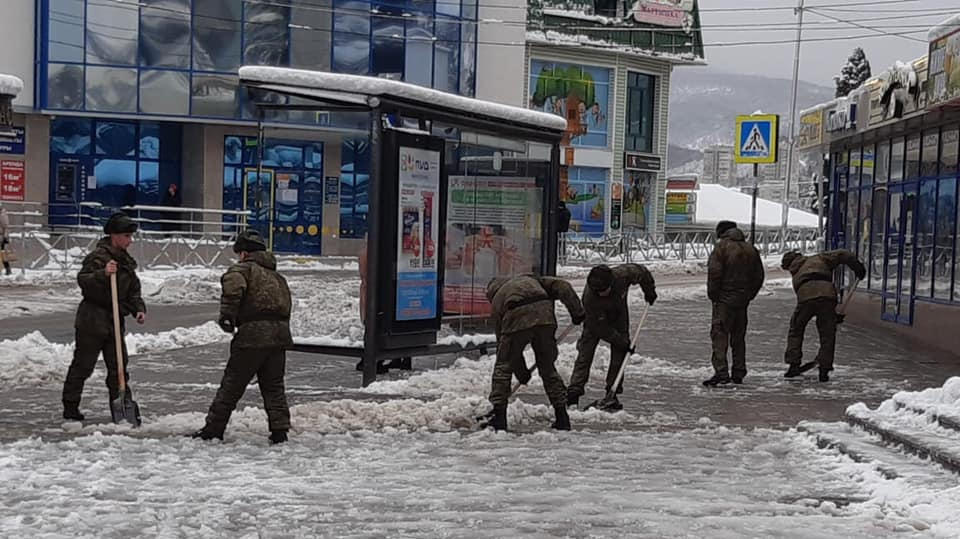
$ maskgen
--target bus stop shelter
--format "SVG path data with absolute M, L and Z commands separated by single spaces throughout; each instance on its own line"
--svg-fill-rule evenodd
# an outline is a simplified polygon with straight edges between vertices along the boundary
M 367 237 L 367 283 L 363 348 L 310 345 L 297 345 L 296 350 L 363 358 L 363 386 L 375 381 L 377 361 L 463 350 L 458 344 L 437 342 L 442 323 L 490 315 L 485 289 L 491 278 L 526 273 L 553 274 L 557 257 L 556 213 L 558 204 L 559 144 L 567 124 L 564 117 L 455 95 L 387 79 L 282 68 L 246 66 L 240 69 L 240 83 L 260 99 L 261 122 L 259 148 L 263 148 L 263 111 L 274 109 L 305 110 L 360 117 L 367 127 L 370 148 Z

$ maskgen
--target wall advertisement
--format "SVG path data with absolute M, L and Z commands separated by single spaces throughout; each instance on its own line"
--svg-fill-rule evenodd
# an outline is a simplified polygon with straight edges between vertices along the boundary
M 567 121 L 567 129 L 561 142 L 563 146 L 607 147 L 609 139 L 609 97 L 613 70 L 600 67 L 577 65 L 533 59 L 531 63 L 529 108 L 565 117 Z M 568 159 L 568 165 L 572 165 L 572 159 Z
M 398 229 L 396 265 L 397 269 L 396 320 L 401 321 L 433 319 L 437 317 L 438 279 L 436 247 L 439 226 L 440 153 L 435 151 L 401 146 L 399 150 Z
M 931 41 L 929 46 L 928 95 L 928 106 L 936 106 L 960 99 L 960 29 L 954 26 Z
M 480 177 L 450 176 L 448 183 L 447 241 L 444 292 L 444 307 L 447 312 L 469 315 L 489 315 L 490 305 L 486 297 L 486 286 L 493 277 L 532 272 L 537 268 L 540 255 L 538 247 L 541 224 L 542 188 L 538 187 L 534 178 L 510 177 Z
M 25 201 L 25 165 L 23 161 L 11 160 L 0 161 L 0 200 L 11 201 Z
M 823 121 L 824 109 L 818 109 L 801 114 L 797 144 L 797 149 L 801 150 L 821 145 L 823 142 Z
M 693 193 L 679 192 L 667 192 L 666 197 L 665 223 L 669 225 L 687 224 L 692 223 L 695 212 L 695 205 L 696 195 Z

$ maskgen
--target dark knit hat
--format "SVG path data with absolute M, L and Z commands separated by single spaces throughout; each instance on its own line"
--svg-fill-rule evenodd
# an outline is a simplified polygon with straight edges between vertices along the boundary
M 258 231 L 254 229 L 246 229 L 238 235 L 233 246 L 234 253 L 247 252 L 265 251 L 267 247 L 266 243 Z
M 791 251 L 784 254 L 781 261 L 781 269 L 789 269 L 790 267 L 797 258 L 803 256 L 800 252 L 795 251 Z
M 587 283 L 590 289 L 596 292 L 601 292 L 608 289 L 613 283 L 614 278 L 613 273 L 610 267 L 606 265 L 598 265 L 591 269 L 587 278 Z
M 105 224 L 103 229 L 105 234 L 122 234 L 133 233 L 138 230 L 138 224 L 123 212 L 113 213 Z
M 727 220 L 722 220 L 717 224 L 716 229 L 716 235 L 719 237 L 725 232 L 731 229 L 737 228 L 737 224 L 735 222 Z

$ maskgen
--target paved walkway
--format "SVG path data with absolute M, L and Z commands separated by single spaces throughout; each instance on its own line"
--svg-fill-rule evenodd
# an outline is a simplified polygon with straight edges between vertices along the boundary
M 706 390 L 699 382 L 710 376 L 709 307 L 706 298 L 663 300 L 651 309 L 637 352 L 648 359 L 628 369 L 622 401 L 629 412 L 646 417 L 658 414 L 679 428 L 695 427 L 702 418 L 729 425 L 788 428 L 803 420 L 840 421 L 844 408 L 859 400 L 873 406 L 900 390 L 912 390 L 941 385 L 948 376 L 960 374 L 960 358 L 902 343 L 892 333 L 847 322 L 839 332 L 836 370 L 830 383 L 819 384 L 814 371 L 803 381 L 784 381 L 782 354 L 787 326 L 795 302 L 791 289 L 781 288 L 757 299 L 751 308 L 748 341 L 748 376 L 744 385 Z M 226 344 L 219 344 L 133 357 L 132 384 L 147 416 L 205 410 L 216 389 L 229 350 Z M 390 397 L 357 393 L 361 380 L 350 359 L 291 353 L 288 362 L 288 385 L 291 404 L 342 398 L 381 399 Z M 66 435 L 60 427 L 59 385 L 55 383 L 31 387 L 0 387 L 0 441 L 36 435 L 56 438 Z M 180 309 L 155 309 L 151 331 L 192 323 L 211 319 L 212 304 Z M 109 421 L 102 366 L 89 383 L 83 408 L 94 422 Z M 17 319 L 12 322 L 41 330 L 65 316 L 72 322 L 72 313 Z M 453 357 L 415 359 L 415 373 L 452 363 Z M 582 402 L 601 397 L 603 380 L 595 375 Z M 259 392 L 251 386 L 240 406 L 261 406 Z M 808 332 L 807 357 L 814 357 L 817 331 L 812 323 Z M 525 402 L 546 402 L 541 392 L 528 389 L 521 394 Z M 29 328 L 15 329 L 7 319 L 1 337 L 8 338 Z M 686 286 L 703 279 L 691 277 L 676 284 Z M 404 377 L 411 374 L 392 371 L 386 378 Z M 597 361 L 606 361 L 603 352 Z

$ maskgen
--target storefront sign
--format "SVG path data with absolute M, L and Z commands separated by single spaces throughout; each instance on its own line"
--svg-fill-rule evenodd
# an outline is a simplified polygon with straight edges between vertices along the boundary
M 0 138 L 0 154 L 8 154 L 23 155 L 25 152 L 25 129 L 22 127 L 12 127 L 14 133 L 13 137 L 8 137 Z
M 396 315 L 397 321 L 430 320 L 437 317 L 437 296 L 438 278 L 436 252 L 438 236 L 440 174 L 440 153 L 435 151 L 400 146 L 399 150 L 398 221 Z
M 25 166 L 23 161 L 4 160 L 0 162 L 0 200 L 11 201 L 25 201 Z
M 648 172 L 658 172 L 662 170 L 662 160 L 660 156 L 627 152 L 625 152 L 624 159 L 624 166 L 625 170 Z
M 687 224 L 692 222 L 695 214 L 695 194 L 682 192 L 668 192 L 666 195 L 665 224 Z
M 340 181 L 339 177 L 329 176 L 325 178 L 324 189 L 324 204 L 328 204 L 339 205 L 339 191 Z
M 608 120 L 612 70 L 608 68 L 570 64 L 534 59 L 530 65 L 529 108 L 565 117 L 567 121 L 567 129 L 561 142 L 562 146 L 599 147 L 604 148 L 608 146 L 610 124 Z M 566 163 L 572 165 L 572 160 Z
M 927 95 L 929 108 L 960 100 L 960 29 L 954 24 L 939 32 L 931 31 L 932 39 L 929 46 L 929 67 Z
M 688 177 L 672 178 L 667 180 L 666 187 L 667 190 L 695 190 L 697 187 L 697 178 L 695 177 Z
M 851 129 L 856 129 L 857 103 L 852 99 L 840 98 L 837 103 L 836 107 L 828 113 L 826 130 L 829 132 L 841 131 Z
M 823 109 L 818 109 L 801 115 L 797 145 L 797 149 L 801 150 L 821 145 L 823 141 Z
M 534 178 L 514 177 L 480 177 L 450 176 L 448 182 L 447 244 L 444 289 L 444 308 L 446 312 L 470 315 L 489 315 L 490 304 L 485 295 L 486 286 L 493 277 L 526 273 L 536 270 L 539 258 L 538 249 L 542 210 L 542 188 L 538 187 Z
M 682 27 L 689 33 L 692 29 L 692 11 L 694 4 L 693 0 L 636 0 L 629 15 L 637 22 L 669 27 Z

